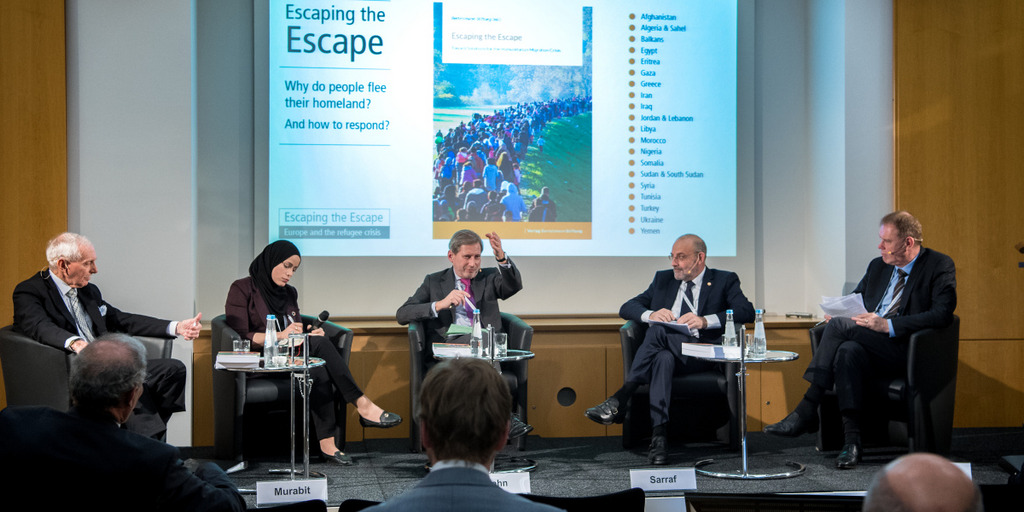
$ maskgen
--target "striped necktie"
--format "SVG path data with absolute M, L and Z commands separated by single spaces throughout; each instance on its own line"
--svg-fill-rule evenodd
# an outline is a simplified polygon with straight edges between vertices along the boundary
M 898 275 L 898 280 L 893 291 L 893 298 L 889 307 L 884 317 L 888 319 L 897 316 L 902 302 L 902 293 L 905 286 L 908 273 L 901 269 L 897 269 Z
M 91 328 L 91 321 L 85 313 L 77 296 L 79 291 L 75 288 L 71 288 L 66 294 L 70 301 L 72 307 L 72 311 L 82 335 L 88 342 L 92 342 L 94 339 L 94 335 Z

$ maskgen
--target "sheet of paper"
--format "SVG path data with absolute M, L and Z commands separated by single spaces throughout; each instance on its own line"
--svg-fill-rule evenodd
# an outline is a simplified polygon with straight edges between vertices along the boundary
M 673 322 L 663 322 L 651 320 L 649 324 L 660 324 L 673 331 L 693 336 L 694 334 L 690 329 L 688 325 L 684 324 L 680 324 Z
M 822 303 L 819 305 L 825 314 L 834 317 L 852 317 L 860 314 L 867 313 L 861 293 L 855 293 L 849 295 L 838 297 L 828 297 L 822 296 Z

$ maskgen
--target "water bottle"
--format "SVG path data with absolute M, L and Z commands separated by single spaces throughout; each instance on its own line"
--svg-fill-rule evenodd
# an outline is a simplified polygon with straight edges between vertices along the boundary
M 738 347 L 739 345 L 734 323 L 734 315 L 733 310 L 729 309 L 726 312 L 725 328 L 723 340 L 723 347 Z
M 272 314 L 266 316 L 266 327 L 264 343 L 264 366 L 267 368 L 273 368 L 277 367 L 278 357 L 278 345 L 277 340 L 276 317 Z
M 470 352 L 472 357 L 480 357 L 482 338 L 482 331 L 479 316 L 480 314 L 479 309 L 473 309 L 473 315 L 474 317 L 472 331 L 470 342 Z
M 763 317 L 764 310 L 759 309 L 755 311 L 755 323 L 754 340 L 750 352 L 750 357 L 756 359 L 763 359 L 766 355 L 766 336 Z

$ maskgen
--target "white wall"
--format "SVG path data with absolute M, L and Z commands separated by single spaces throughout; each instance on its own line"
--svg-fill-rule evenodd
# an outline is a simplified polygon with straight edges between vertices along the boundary
M 164 318 L 183 319 L 193 315 L 196 292 L 195 235 L 196 218 L 193 2 L 189 0 L 153 0 L 134 2 L 83 0 L 66 1 L 67 45 L 69 228 L 88 236 L 96 247 L 99 273 L 93 279 L 109 302 L 125 310 Z M 189 382 L 186 414 L 175 414 L 168 436 L 169 443 L 191 444 L 191 378 Z M 175 352 L 190 362 L 191 343 L 181 343 Z
M 254 220 L 254 206 L 261 196 L 254 171 L 259 155 L 254 156 L 253 82 L 263 75 L 253 48 L 253 8 L 251 0 L 197 2 L 193 39 L 190 1 L 102 2 L 68 1 L 70 218 L 73 226 L 98 242 L 103 289 L 141 311 L 177 318 L 191 313 L 193 296 L 207 318 L 222 312 L 228 283 L 243 275 L 265 236 Z M 814 311 L 820 294 L 838 293 L 844 281 L 857 280 L 873 254 L 878 220 L 892 206 L 891 57 L 891 0 L 850 1 L 776 0 L 769 2 L 741 1 L 739 113 L 739 257 L 714 259 L 711 264 L 739 271 L 747 295 L 770 312 Z M 527 286 L 506 308 L 521 313 L 614 313 L 623 300 L 645 288 L 654 270 L 667 266 L 662 258 L 581 258 L 519 258 Z M 390 316 L 428 272 L 445 267 L 446 259 L 438 258 L 306 258 L 298 278 L 303 309 L 311 313 L 326 309 L 339 316 Z M 514 240 L 506 246 L 515 257 Z

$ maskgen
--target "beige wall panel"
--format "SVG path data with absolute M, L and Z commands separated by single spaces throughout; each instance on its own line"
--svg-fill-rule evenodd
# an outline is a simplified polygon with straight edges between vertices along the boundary
M 960 346 L 954 427 L 1019 427 L 1024 421 L 1024 375 L 1021 371 L 1021 365 L 1024 360 L 1024 339 L 998 340 L 962 340 Z
M 212 371 L 214 356 L 212 352 L 212 341 L 209 329 L 203 331 L 193 343 L 193 398 L 192 403 L 193 411 L 192 446 L 214 446 L 214 408 L 212 394 Z
M 536 357 L 529 362 L 528 422 L 535 427 L 534 434 L 545 437 L 606 436 L 606 428 L 587 419 L 584 415 L 585 409 L 605 399 L 605 349 L 599 346 L 582 346 L 560 347 L 548 346 L 535 349 Z M 575 401 L 568 405 L 561 405 L 558 400 L 559 391 L 566 388 L 575 392 Z
M 1024 159 L 1024 144 L 1020 144 L 1024 124 L 1024 4 L 1017 0 L 981 0 L 973 3 L 958 0 L 894 1 L 896 163 L 895 192 L 897 207 L 914 212 L 923 222 L 926 244 L 951 255 L 958 266 L 958 314 L 962 317 L 961 337 L 973 339 L 1019 338 L 1024 331 L 1024 316 L 1005 313 L 1024 307 L 1024 268 L 1018 267 L 1024 256 L 1013 246 L 1024 241 L 1024 201 L 1024 176 L 1020 164 Z
M 393 350 L 357 350 L 354 344 L 350 362 L 350 369 L 356 382 L 367 396 L 383 409 L 397 413 L 405 419 L 411 417 L 409 398 L 409 359 L 407 347 L 401 351 Z M 346 440 L 357 441 L 364 437 L 370 439 L 398 438 L 409 437 L 409 423 L 405 421 L 397 427 L 386 429 L 362 428 L 358 422 L 358 416 L 354 406 L 349 406 L 346 433 Z
M 0 3 L 0 139 L 0 189 L 4 192 L 0 205 L 0 223 L 3 234 L 0 238 L 0 250 L 4 263 L 0 268 L 0 292 L 5 299 L 0 301 L 0 325 L 8 325 L 13 318 L 13 303 L 8 299 L 16 284 L 46 266 L 44 251 L 47 240 L 67 227 L 66 75 L 65 66 L 64 2 L 60 0 L 8 0 Z M 7 405 L 0 372 L 0 408 Z

